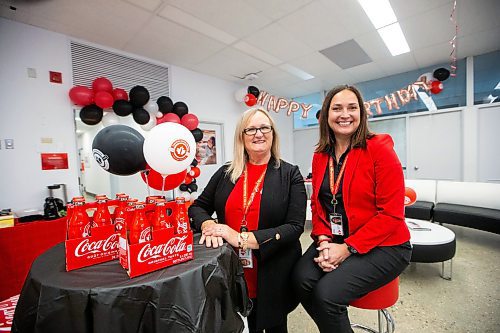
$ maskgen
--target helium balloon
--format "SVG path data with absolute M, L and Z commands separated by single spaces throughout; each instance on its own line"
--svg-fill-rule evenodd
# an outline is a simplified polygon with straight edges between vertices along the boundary
M 111 112 L 106 112 L 103 117 L 102 119 L 102 123 L 104 127 L 120 124 L 119 119 L 119 118 L 115 113 Z
M 188 107 L 184 102 L 176 102 L 173 106 L 173 112 L 179 116 L 179 118 L 181 118 L 189 112 Z
M 193 177 L 189 176 L 191 175 L 186 175 L 184 181 L 184 183 L 188 185 L 191 184 L 192 180 L 193 182 Z
M 129 126 L 121 125 L 111 125 L 98 132 L 93 141 L 92 150 L 94 158 L 103 169 L 115 175 L 131 175 L 145 169 L 146 163 L 143 153 L 144 137 L 137 131 Z
M 188 190 L 190 193 L 195 192 L 198 190 L 198 185 L 194 183 L 192 183 L 188 185 L 188 189 L 190 190 Z
M 194 166 L 192 167 L 191 168 L 191 169 L 188 174 L 194 178 L 198 177 L 199 176 L 201 172 L 199 168 Z
M 157 121 L 155 117 L 150 117 L 149 122 L 145 124 L 140 126 L 144 131 L 148 131 L 152 129 L 153 127 L 157 125 Z
M 193 130 L 198 127 L 199 123 L 199 121 L 196 115 L 192 114 L 187 114 L 183 116 L 181 120 L 181 124 L 190 130 Z
M 92 103 L 93 103 L 94 98 L 94 94 L 92 90 L 86 87 L 82 86 L 76 86 L 72 88 L 71 88 L 69 92 L 69 96 L 71 101 L 77 105 L 84 106 L 88 105 Z
M 162 96 L 158 98 L 156 103 L 157 103 L 159 110 L 164 114 L 172 112 L 173 108 L 173 103 L 171 99 L 169 97 L 165 96 Z
M 127 116 L 133 112 L 133 107 L 131 103 L 125 100 L 119 99 L 121 100 L 116 100 L 113 104 L 113 111 L 119 116 L 123 117 Z
M 163 117 L 158 119 L 157 122 L 158 124 L 163 123 L 170 122 L 174 123 L 181 124 L 181 121 L 178 115 L 174 113 L 168 113 L 163 116 Z
M 191 132 L 194 137 L 195 141 L 198 142 L 202 140 L 203 138 L 203 132 L 198 128 L 195 129 L 191 131 Z
M 253 86 L 249 86 L 247 89 L 247 93 L 250 94 L 254 95 L 257 99 L 259 97 L 260 91 L 257 87 Z
M 438 80 L 440 81 L 444 81 L 449 78 L 450 74 L 450 72 L 448 69 L 444 68 L 437 68 L 433 73 L 433 77 Z
M 133 117 L 135 122 L 141 125 L 144 125 L 148 123 L 151 117 L 150 115 L 144 108 L 140 107 L 138 108 L 136 108 L 133 112 Z
M 158 125 L 152 128 L 145 140 L 143 150 L 145 159 L 152 169 L 161 174 L 174 174 L 186 169 L 190 164 L 194 157 L 196 152 L 196 144 L 193 136 L 190 131 L 183 126 L 172 122 L 166 122 Z
M 129 94 L 129 98 L 132 105 L 136 107 L 141 107 L 145 105 L 149 100 L 150 96 L 148 91 L 145 87 L 141 86 L 135 86 L 130 90 Z
M 150 113 L 151 117 L 156 117 L 156 115 L 158 111 L 158 106 L 156 102 L 150 100 L 143 108 L 149 113 Z
M 407 187 L 405 187 L 405 192 L 404 205 L 407 206 L 413 205 L 416 202 L 417 196 L 416 192 L 411 188 Z
M 165 177 L 165 182 L 161 174 L 154 170 L 147 164 L 146 171 L 148 172 L 141 172 L 141 177 L 146 184 L 150 187 L 154 189 L 162 191 L 171 190 L 175 188 L 181 184 L 185 178 L 186 170 L 184 170 L 176 174 L 172 174 Z
M 84 106 L 80 111 L 79 115 L 82 122 L 88 125 L 95 125 L 99 123 L 102 119 L 103 117 L 103 109 L 98 106 L 94 104 Z
M 104 109 L 109 108 L 113 106 L 114 102 L 113 96 L 108 92 L 104 91 L 97 91 L 94 96 L 95 104 Z
M 179 190 L 184 192 L 188 191 L 188 185 L 186 184 L 181 184 L 180 183 Z
M 197 167 L 196 166 L 198 165 L 198 161 L 196 158 L 192 160 L 194 161 L 191 162 L 191 166 Z
M 92 87 L 94 91 L 94 92 L 98 92 L 102 91 L 110 93 L 112 93 L 113 88 L 112 85 L 111 81 L 106 78 L 102 77 L 98 77 L 100 78 L 96 78 L 92 83 Z
M 112 92 L 112 97 L 113 95 L 114 100 L 128 100 L 128 96 L 127 92 L 123 89 L 119 88 L 114 88 Z
M 244 101 L 247 106 L 254 106 L 256 104 L 257 100 L 257 99 L 254 95 L 250 94 L 247 94 L 245 97 Z
M 441 81 L 435 80 L 431 82 L 431 87 L 430 89 L 431 93 L 435 94 L 439 94 L 443 89 L 443 83 Z
M 239 102 L 244 102 L 245 97 L 248 93 L 247 89 L 243 88 L 241 88 L 236 91 L 235 90 L 234 96 L 236 101 Z

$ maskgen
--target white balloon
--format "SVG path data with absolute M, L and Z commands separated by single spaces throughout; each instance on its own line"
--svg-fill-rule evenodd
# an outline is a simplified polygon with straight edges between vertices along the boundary
M 151 117 L 155 117 L 159 109 L 158 110 L 158 106 L 156 102 L 157 101 L 152 101 L 150 100 L 147 104 L 142 107 L 149 113 L 150 113 Z
M 234 96 L 237 102 L 243 102 L 245 98 L 245 97 L 248 93 L 248 88 L 240 88 L 242 89 L 238 89 L 234 94 Z
M 156 118 L 162 118 L 163 117 L 163 113 L 159 111 L 156 113 Z
M 191 202 L 195 202 L 193 201 L 197 199 L 199 195 L 198 192 L 193 192 L 190 194 L 191 200 Z
M 187 202 L 191 201 L 191 195 L 190 193 L 186 191 L 187 192 L 181 192 L 180 196 L 184 198 L 185 200 L 185 202 Z
M 196 151 L 196 143 L 193 135 L 187 128 L 177 123 L 167 122 L 153 127 L 145 139 L 143 147 L 144 158 L 151 168 L 161 174 L 165 174 L 169 175 L 178 173 L 186 169 L 194 159 Z
M 149 122 L 145 124 L 140 126 L 143 130 L 147 131 L 151 130 L 155 125 L 156 127 L 157 121 L 155 117 L 150 117 Z
M 106 112 L 103 117 L 102 119 L 102 123 L 104 127 L 108 127 L 107 126 L 120 124 L 119 117 L 113 112 Z
M 417 81 L 424 81 L 428 83 L 431 81 L 435 80 L 433 76 L 433 73 L 429 72 L 421 74 L 418 78 Z

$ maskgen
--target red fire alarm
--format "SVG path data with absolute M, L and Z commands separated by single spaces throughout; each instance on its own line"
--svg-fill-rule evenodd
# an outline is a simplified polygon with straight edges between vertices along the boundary
M 57 83 L 61 84 L 62 82 L 62 73 L 60 72 L 49 71 L 49 76 L 51 84 L 52 83 Z

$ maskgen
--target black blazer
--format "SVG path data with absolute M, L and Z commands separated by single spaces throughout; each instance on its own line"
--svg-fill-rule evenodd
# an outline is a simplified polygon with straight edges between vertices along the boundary
M 297 306 L 298 302 L 294 295 L 291 285 L 291 272 L 296 261 L 300 258 L 302 253 L 299 238 L 303 232 L 306 213 L 306 193 L 303 178 L 297 166 L 281 161 L 279 169 L 275 165 L 275 161 L 272 157 L 269 162 L 264 180 L 260 209 L 258 230 L 252 231 L 260 245 L 259 250 L 254 250 L 258 263 L 257 297 L 258 301 L 257 314 L 257 329 L 264 329 L 282 324 L 286 318 L 287 314 Z M 189 208 L 189 215 L 194 228 L 199 231 L 203 222 L 212 218 L 213 211 L 217 212 L 218 223 L 225 223 L 225 207 L 227 199 L 235 185 L 226 173 L 228 165 L 224 165 L 215 173 L 202 193 Z

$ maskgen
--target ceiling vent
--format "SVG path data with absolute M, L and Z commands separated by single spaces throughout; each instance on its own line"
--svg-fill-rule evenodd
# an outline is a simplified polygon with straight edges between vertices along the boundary
M 345 69 L 351 68 L 360 65 L 368 63 L 373 61 L 359 45 L 357 42 L 352 39 L 320 51 L 319 52 L 326 56 L 328 59 L 338 65 L 340 68 Z

